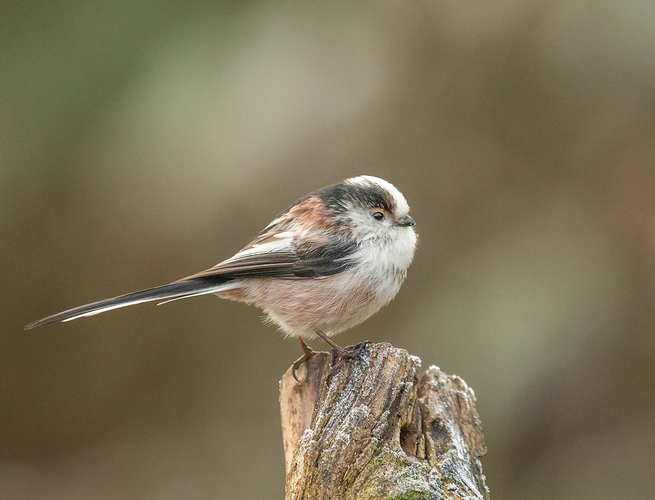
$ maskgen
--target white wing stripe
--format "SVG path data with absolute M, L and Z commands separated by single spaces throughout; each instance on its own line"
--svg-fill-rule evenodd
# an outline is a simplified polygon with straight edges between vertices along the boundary
M 283 239 L 285 240 L 267 242 L 263 244 L 256 244 L 246 250 L 241 251 L 230 258 L 221 262 L 216 266 L 228 263 L 238 262 L 238 261 L 258 255 L 269 255 L 272 253 L 281 253 L 294 252 L 290 244 L 292 240 L 290 239 Z

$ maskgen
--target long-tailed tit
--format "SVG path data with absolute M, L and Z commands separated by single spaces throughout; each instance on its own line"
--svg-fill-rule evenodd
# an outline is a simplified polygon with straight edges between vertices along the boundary
M 417 238 L 413 228 L 415 221 L 408 215 L 409 207 L 403 195 L 389 182 L 373 176 L 359 176 L 315 191 L 301 198 L 281 213 L 249 244 L 233 256 L 211 268 L 169 284 L 95 302 L 58 313 L 31 323 L 24 328 L 31 329 L 59 320 L 68 321 L 135 304 L 152 301 L 166 302 L 200 295 L 211 294 L 257 306 L 288 335 L 299 338 L 305 354 L 294 364 L 293 368 L 313 354 L 303 340 L 320 336 L 330 344 L 339 356 L 348 356 L 347 352 L 329 338 L 364 321 L 393 299 L 405 278 L 414 254 Z

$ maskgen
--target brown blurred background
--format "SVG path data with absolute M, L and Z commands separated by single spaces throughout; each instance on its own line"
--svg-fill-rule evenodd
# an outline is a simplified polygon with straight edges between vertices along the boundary
M 157 307 L 145 305 L 23 333 L 27 322 L 72 306 L 171 281 L 213 265 L 239 249 L 284 207 L 310 190 L 365 172 L 392 181 L 408 197 L 421 239 L 416 259 L 397 299 L 370 320 L 336 339 L 345 346 L 366 339 L 390 342 L 466 380 L 475 389 L 489 449 L 482 466 L 495 499 L 653 499 L 655 479 L 655 2 L 609 0 L 464 2 L 458 1 L 318 3 L 126 1 L 55 2 L 4 2 L 0 19 L 0 275 L 4 292 L 0 322 L 0 497 L 16 499 L 278 499 L 283 497 L 284 469 L 277 397 L 279 377 L 300 353 L 298 344 L 261 322 L 259 310 L 207 296 Z

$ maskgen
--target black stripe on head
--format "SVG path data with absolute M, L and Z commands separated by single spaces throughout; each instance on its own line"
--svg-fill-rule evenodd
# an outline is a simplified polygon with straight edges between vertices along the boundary
M 351 206 L 360 206 L 366 209 L 380 209 L 393 214 L 397 208 L 396 201 L 391 193 L 376 183 L 366 179 L 358 179 L 359 182 L 352 183 L 346 181 L 319 189 L 300 198 L 286 209 L 278 214 L 270 224 L 260 232 L 260 237 L 270 236 L 274 232 L 285 231 L 293 228 L 301 215 L 306 214 L 304 222 L 326 232 L 348 232 L 348 226 L 339 223 Z
M 391 194 L 376 183 L 366 181 L 365 184 L 360 184 L 340 183 L 320 189 L 315 194 L 325 203 L 326 207 L 336 214 L 340 214 L 346 211 L 349 206 L 358 205 L 372 209 L 382 209 L 387 212 L 392 213 L 396 210 L 396 203 Z

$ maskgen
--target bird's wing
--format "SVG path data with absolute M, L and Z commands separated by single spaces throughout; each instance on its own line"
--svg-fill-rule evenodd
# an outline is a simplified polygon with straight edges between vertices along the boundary
M 325 277 L 344 271 L 354 264 L 353 256 L 357 248 L 356 244 L 344 238 L 321 232 L 303 235 L 301 240 L 288 232 L 284 232 L 260 236 L 232 257 L 211 268 L 177 281 L 182 282 L 198 278 L 217 277 L 228 280 L 240 278 L 264 278 L 305 279 Z

